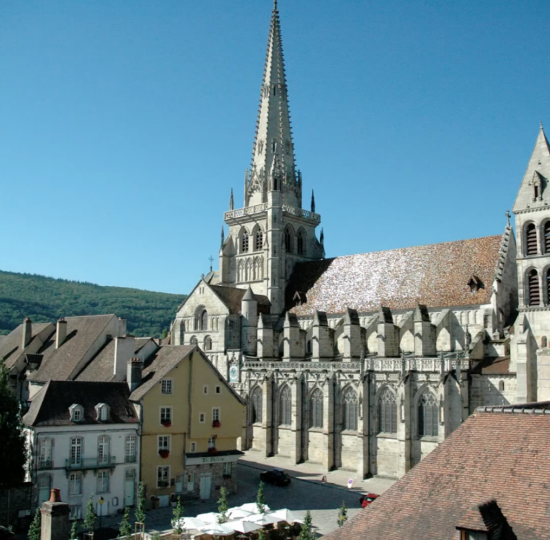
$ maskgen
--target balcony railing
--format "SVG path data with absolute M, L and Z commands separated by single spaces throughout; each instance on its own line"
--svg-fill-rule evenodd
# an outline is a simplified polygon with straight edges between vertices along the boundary
M 97 469 L 114 468 L 116 465 L 116 457 L 110 456 L 111 457 L 101 459 L 97 458 L 82 458 L 80 461 L 66 460 L 66 464 L 65 468 L 68 470 L 82 470 Z
M 52 460 L 50 459 L 43 459 L 38 461 L 38 468 L 41 469 L 51 469 L 52 467 Z

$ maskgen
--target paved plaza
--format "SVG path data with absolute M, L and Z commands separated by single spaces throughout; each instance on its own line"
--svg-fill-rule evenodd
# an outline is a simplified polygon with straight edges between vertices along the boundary
M 261 470 L 277 467 L 284 468 L 293 479 L 289 487 L 276 487 L 269 484 L 265 485 L 265 498 L 271 509 L 288 508 L 294 510 L 311 510 L 313 522 L 319 534 L 325 534 L 337 528 L 337 520 L 338 510 L 344 500 L 348 509 L 348 518 L 352 517 L 362 510 L 359 503 L 359 498 L 362 493 L 372 492 L 381 494 L 393 484 L 394 480 L 375 478 L 362 481 L 354 478 L 352 473 L 339 470 L 322 474 L 320 465 L 310 464 L 291 465 L 288 461 L 280 458 L 263 458 L 255 452 L 249 451 L 238 462 L 238 492 L 228 498 L 229 506 L 236 506 L 255 501 Z M 152 529 L 161 531 L 171 528 L 172 508 L 162 508 L 147 512 L 146 527 L 148 531 Z M 204 501 L 185 501 L 184 516 L 195 516 L 203 512 L 217 511 L 217 499 Z M 103 525 L 116 527 L 121 517 L 103 518 Z M 351 490 L 347 485 L 350 478 L 354 480 Z

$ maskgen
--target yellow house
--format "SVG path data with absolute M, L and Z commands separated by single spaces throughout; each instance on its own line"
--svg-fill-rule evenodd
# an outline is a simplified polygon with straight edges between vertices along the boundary
M 148 500 L 154 505 L 167 506 L 176 496 L 206 499 L 217 496 L 221 487 L 225 486 L 228 492 L 234 492 L 237 486 L 236 463 L 242 453 L 237 448 L 237 439 L 242 435 L 245 418 L 245 402 L 235 392 L 197 346 L 163 346 L 143 365 L 141 360 L 135 358 L 129 361 L 127 379 L 131 392 L 130 399 L 139 406 L 141 421 L 141 478 L 146 486 Z

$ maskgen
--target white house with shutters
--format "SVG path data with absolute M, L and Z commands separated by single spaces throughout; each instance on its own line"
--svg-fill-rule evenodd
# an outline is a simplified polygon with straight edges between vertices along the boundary
M 26 426 L 30 455 L 28 466 L 28 479 L 36 486 L 34 503 L 39 506 L 49 498 L 51 487 L 60 488 L 62 500 L 70 504 L 71 518 L 78 519 L 84 517 L 88 500 L 92 493 L 97 516 L 106 516 L 116 514 L 118 510 L 135 504 L 139 477 L 139 419 L 134 407 L 129 400 L 129 388 L 125 382 L 110 382 L 50 381 L 34 396 L 29 410 L 23 420 Z

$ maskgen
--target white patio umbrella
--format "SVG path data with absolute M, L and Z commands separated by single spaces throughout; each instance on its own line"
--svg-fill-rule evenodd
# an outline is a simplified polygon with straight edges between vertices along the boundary
M 206 534 L 220 536 L 229 536 L 235 534 L 235 529 L 234 529 L 224 524 L 211 523 L 197 529 L 203 534 Z
M 247 533 L 262 529 L 262 525 L 257 524 L 247 520 L 235 520 L 223 524 L 238 532 Z
M 271 514 L 258 514 L 249 516 L 246 520 L 257 524 L 262 526 L 266 525 L 280 522 L 285 520 Z
M 236 520 L 244 518 L 247 518 L 248 516 L 255 515 L 257 515 L 249 511 L 243 509 L 239 507 L 232 507 L 234 508 L 230 508 L 227 512 L 227 517 L 231 520 Z
M 211 524 L 212 523 L 217 524 L 218 522 L 219 514 L 214 512 L 208 512 L 210 513 L 205 513 L 197 515 L 196 518 L 202 521 L 207 524 Z
M 239 508 L 243 510 L 248 511 L 254 514 L 259 514 L 260 512 L 259 511 L 256 503 L 248 503 L 241 505 Z M 270 509 L 267 505 L 264 505 L 265 511 L 269 513 Z
M 185 529 L 198 529 L 203 526 L 204 526 L 208 523 L 200 519 L 193 517 L 184 517 L 179 520 L 180 526 Z M 175 521 L 171 524 L 175 525 Z
M 293 522 L 303 523 L 305 516 L 305 512 L 301 511 L 292 511 L 288 509 L 281 509 L 269 513 L 269 516 L 273 516 L 278 518 L 282 521 L 289 523 L 295 523 Z

